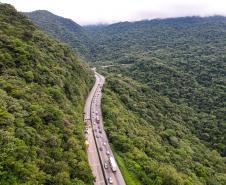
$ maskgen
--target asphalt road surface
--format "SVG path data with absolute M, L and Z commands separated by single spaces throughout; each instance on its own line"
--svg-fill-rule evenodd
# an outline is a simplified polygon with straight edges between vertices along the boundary
M 114 158 L 113 154 L 111 149 L 105 132 L 102 118 L 101 105 L 102 87 L 104 83 L 105 79 L 103 76 L 95 72 L 96 81 L 86 101 L 86 104 L 84 110 L 84 118 L 87 124 L 87 130 L 86 137 L 88 141 L 89 145 L 87 149 L 88 158 L 90 166 L 91 166 L 92 172 L 96 179 L 94 185 L 104 185 L 108 184 L 119 185 L 126 185 L 122 175 L 117 165 L 116 170 L 114 173 L 111 167 L 109 161 L 110 156 Z M 113 181 L 110 183 L 109 177 Z M 99 120 L 99 124 L 98 121 L 96 121 Z

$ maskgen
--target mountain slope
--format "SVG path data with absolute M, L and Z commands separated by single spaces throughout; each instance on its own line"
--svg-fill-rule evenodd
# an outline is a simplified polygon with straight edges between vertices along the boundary
M 149 89 L 149 87 L 137 82 L 125 76 L 115 74 L 107 75 L 107 80 L 104 88 L 103 107 L 103 111 L 105 126 L 109 139 L 113 146 L 118 160 L 125 179 L 128 185 L 133 185 L 135 181 L 134 176 L 140 183 L 135 184 L 150 185 L 170 185 L 187 184 L 202 185 L 206 184 L 211 185 L 217 184 L 224 185 L 226 182 L 225 166 L 226 158 L 221 157 L 216 150 L 212 150 L 205 146 L 196 136 L 193 131 L 197 124 L 201 123 L 208 119 L 208 116 L 204 117 L 190 108 L 184 105 L 179 106 L 155 91 Z
M 0 103 L 0 184 L 8 185 L 17 184 L 57 184 L 61 185 L 84 184 L 92 184 L 93 180 L 92 174 L 86 156 L 84 143 L 82 115 L 84 100 L 87 93 L 93 82 L 93 77 L 88 67 L 77 58 L 69 48 L 50 38 L 39 30 L 23 15 L 17 12 L 12 6 L 0 3 Z
M 226 80 L 225 71 L 226 17 L 213 16 L 204 18 L 196 17 L 189 17 L 159 20 L 118 23 L 111 25 L 85 27 L 95 45 L 90 62 L 94 65 L 105 65 L 109 66 L 99 70 L 107 77 L 103 103 L 103 110 L 106 129 L 112 145 L 115 149 L 116 155 L 127 184 L 162 184 L 166 185 L 193 184 L 224 185 L 226 181 L 225 166 L 226 144 L 225 136 L 226 132 L 225 118 Z
M 176 48 L 181 52 L 188 49 L 193 49 L 194 46 L 197 46 L 197 51 L 202 52 L 202 50 L 199 50 L 198 46 L 202 46 L 203 49 L 208 47 L 210 43 L 216 47 L 222 47 L 222 42 L 216 42 L 221 40 L 221 38 L 224 43 L 225 39 L 225 25 L 226 17 L 215 16 L 211 17 L 207 17 L 203 18 L 199 17 L 186 17 L 178 18 L 162 19 L 157 19 L 149 21 L 127 22 L 123 22 L 110 25 L 102 27 L 91 27 L 93 26 L 87 28 L 90 32 L 92 34 L 92 38 L 98 42 L 98 44 L 102 46 L 98 52 L 99 56 L 98 60 L 102 59 L 106 60 L 119 59 L 127 52 L 129 57 L 132 53 L 132 56 L 138 55 L 139 57 L 140 52 L 147 54 L 151 51 L 159 52 L 162 51 L 172 52 Z M 221 52 L 218 50 L 214 50 L 214 48 L 209 48 L 208 51 L 216 51 Z
M 116 153 L 127 183 L 132 185 L 134 177 L 142 184 L 176 184 L 207 184 L 211 185 L 218 184 L 224 185 L 226 181 L 225 165 L 226 145 L 226 123 L 225 119 L 226 81 L 225 71 L 226 57 L 225 53 L 226 37 L 226 19 L 222 17 L 211 17 L 207 18 L 192 17 L 186 18 L 146 21 L 131 23 L 120 23 L 100 28 L 91 29 L 91 34 L 100 47 L 93 65 L 108 65 L 100 70 L 107 78 L 103 102 L 104 119 L 108 135 Z
M 207 145 L 219 151 L 224 157 L 226 154 L 226 141 L 225 136 L 226 132 L 225 119 L 225 111 L 226 87 L 225 83 L 226 79 L 225 71 L 226 59 L 225 49 L 226 41 L 226 18 L 214 16 L 205 18 L 193 17 L 160 20 L 144 21 L 131 23 L 127 22 L 114 24 L 90 31 L 96 41 L 101 47 L 98 51 L 95 64 L 103 64 L 101 65 L 114 64 L 118 67 L 111 69 L 119 73 L 123 73 L 144 84 L 148 85 L 150 89 L 158 91 L 161 95 L 166 96 L 174 103 L 187 105 L 196 111 L 213 116 L 203 125 L 197 131 L 200 139 L 204 140 Z M 118 64 L 127 64 L 128 68 L 120 68 Z M 213 124 L 208 123 L 209 121 Z
M 82 27 L 71 20 L 53 14 L 47 11 L 43 10 L 39 10 L 33 12 L 25 13 L 25 14 L 44 31 L 49 34 L 53 36 L 61 41 L 66 43 L 70 45 L 80 56 L 81 57 L 85 57 L 89 60 L 91 58 L 92 46 L 93 45 L 92 41 L 89 37 L 89 36 L 86 32 Z

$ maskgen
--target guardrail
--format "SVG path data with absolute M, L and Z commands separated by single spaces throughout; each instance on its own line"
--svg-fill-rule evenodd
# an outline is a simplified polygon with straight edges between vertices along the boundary
M 107 185 L 108 183 L 104 168 L 104 165 L 101 159 L 100 154 L 98 147 L 98 145 L 96 139 L 93 125 L 92 118 L 92 110 L 93 100 L 97 90 L 97 88 L 94 93 L 94 95 L 91 100 L 90 113 L 90 121 L 92 126 L 92 130 L 94 138 L 94 140 L 96 145 L 99 161 L 100 159 L 101 168 L 103 173 L 105 184 Z M 98 84 L 97 86 L 99 86 Z

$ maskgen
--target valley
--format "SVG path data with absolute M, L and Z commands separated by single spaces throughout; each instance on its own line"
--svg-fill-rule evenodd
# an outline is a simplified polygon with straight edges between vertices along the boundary
M 226 17 L 221 16 L 199 17 L 184 17 L 147 20 L 132 22 L 120 22 L 111 24 L 82 26 L 69 19 L 61 17 L 45 10 L 38 10 L 33 12 L 19 13 L 9 4 L 0 4 L 0 154 L 0 184 L 7 185 L 81 185 L 88 184 L 103 185 L 107 184 L 124 185 L 226 185 L 226 179 L 226 69 Z

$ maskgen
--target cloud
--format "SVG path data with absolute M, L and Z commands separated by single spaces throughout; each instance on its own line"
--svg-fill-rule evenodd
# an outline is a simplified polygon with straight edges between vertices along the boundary
M 134 21 L 144 19 L 163 18 L 185 16 L 191 16 L 195 15 L 206 16 L 218 14 L 219 15 L 226 15 L 226 1 L 224 0 L 168 0 L 58 0 L 54 1 L 42 0 L 35 1 L 25 0 L 2 0 L 2 2 L 8 3 L 13 5 L 20 11 L 26 11 L 24 12 L 33 11 L 39 9 L 43 9 L 48 10 L 58 15 L 72 19 L 76 22 L 83 25 L 86 24 L 105 23 L 109 23 L 121 21 Z

